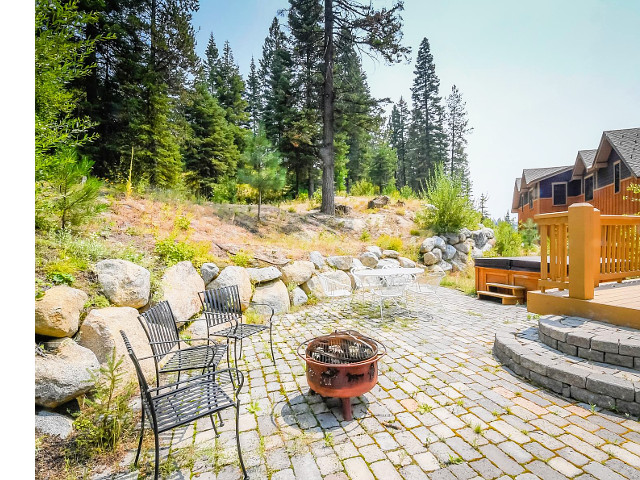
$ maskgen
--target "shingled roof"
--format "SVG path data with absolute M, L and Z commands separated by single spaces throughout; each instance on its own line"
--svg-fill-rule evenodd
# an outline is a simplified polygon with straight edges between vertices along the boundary
M 524 185 L 527 186 L 534 182 L 553 175 L 569 170 L 573 169 L 573 165 L 569 165 L 570 166 L 550 167 L 543 168 L 525 169 L 523 171 L 523 175 Z
M 597 151 L 598 150 L 595 149 L 591 150 L 582 150 L 578 151 L 578 156 L 583 162 L 586 168 L 586 169 L 590 169 L 592 167 L 595 157 Z
M 640 128 L 604 131 L 603 134 L 621 158 L 628 166 L 635 177 L 640 177 Z

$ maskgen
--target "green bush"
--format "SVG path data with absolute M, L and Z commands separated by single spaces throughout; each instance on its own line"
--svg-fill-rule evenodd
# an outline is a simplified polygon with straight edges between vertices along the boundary
M 403 240 L 399 237 L 393 237 L 386 234 L 382 234 L 377 240 L 375 244 L 384 250 L 390 250 L 401 251 L 403 247 Z
M 322 192 L 321 188 L 317 188 L 319 189 L 316 189 L 311 197 L 310 202 L 311 207 L 314 208 L 318 208 L 321 206 L 322 198 Z
M 233 180 L 229 180 L 219 183 L 214 183 L 209 185 L 211 193 L 211 201 L 215 203 L 235 203 L 237 194 L 237 183 Z
M 98 373 L 94 373 L 95 388 L 92 394 L 84 399 L 80 412 L 76 414 L 74 425 L 77 435 L 75 439 L 76 454 L 87 459 L 108 451 L 114 451 L 121 440 L 134 431 L 135 424 L 133 412 L 129 406 L 129 402 L 135 390 L 135 386 L 130 384 L 121 389 L 123 378 L 122 368 L 123 356 L 116 360 L 115 347 L 105 365 L 101 367 Z
M 459 231 L 462 227 L 476 228 L 482 215 L 473 208 L 473 204 L 466 193 L 460 178 L 456 177 L 452 178 L 442 172 L 442 168 L 438 168 L 427 183 L 427 192 L 424 198 L 431 206 L 416 212 L 415 222 L 419 227 L 432 229 L 437 234 Z
M 519 232 L 515 230 L 509 222 L 500 221 L 494 231 L 496 241 L 495 246 L 496 252 L 501 256 L 518 256 L 522 254 L 522 238 Z
M 59 272 L 53 272 L 47 275 L 47 279 L 55 285 L 66 285 L 71 286 L 75 282 L 75 278 L 72 274 Z
M 393 183 L 390 183 L 383 188 L 382 193 L 384 195 L 386 195 L 390 197 L 390 198 L 397 199 L 401 196 Z
M 540 237 L 538 231 L 538 227 L 536 223 L 530 218 L 525 222 L 521 222 L 519 228 L 520 234 L 522 238 L 523 245 L 526 249 L 530 249 L 537 245 L 539 241 Z
M 368 242 L 370 240 L 371 236 L 371 235 L 368 229 L 364 229 L 361 234 L 360 239 L 360 240 L 364 242 Z
M 186 242 L 176 241 L 174 236 L 170 236 L 157 242 L 155 248 L 155 252 L 166 264 L 170 266 L 183 261 L 189 261 L 193 260 L 196 254 L 196 249 Z
M 372 183 L 364 179 L 357 182 L 352 186 L 350 190 L 350 194 L 354 196 L 371 196 L 375 195 L 375 187 Z
M 406 185 L 399 190 L 399 195 L 400 197 L 405 199 L 414 198 L 415 194 L 410 186 Z
M 234 264 L 241 267 L 248 267 L 253 263 L 254 259 L 253 255 L 249 252 L 243 250 L 239 250 L 236 254 L 231 255 L 231 258 Z

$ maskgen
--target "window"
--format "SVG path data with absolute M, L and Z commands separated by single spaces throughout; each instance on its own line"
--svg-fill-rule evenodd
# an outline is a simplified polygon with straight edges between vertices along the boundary
M 616 162 L 614 165 L 614 189 L 615 193 L 619 193 L 620 191 L 620 162 Z
M 567 193 L 567 183 L 553 183 L 553 205 L 555 206 L 566 205 Z
M 531 191 L 529 194 L 529 208 L 532 209 L 533 209 L 534 191 Z
M 585 177 L 584 182 L 584 187 L 585 201 L 589 201 L 593 200 L 594 183 L 594 179 L 592 174 L 591 176 L 587 177 Z

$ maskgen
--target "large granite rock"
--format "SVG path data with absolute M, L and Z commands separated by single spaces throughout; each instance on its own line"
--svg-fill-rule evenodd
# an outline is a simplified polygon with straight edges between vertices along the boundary
M 80 290 L 63 285 L 53 287 L 46 291 L 43 297 L 35 302 L 35 333 L 39 335 L 58 337 L 65 337 L 72 336 L 78 330 L 80 314 L 85 304 L 89 300 L 87 294 Z
M 353 264 L 353 257 L 349 256 L 331 256 L 327 258 L 327 263 L 331 266 L 340 270 L 348 271 L 352 268 Z
M 96 272 L 98 277 L 98 281 L 104 294 L 113 305 L 139 308 L 144 306 L 149 302 L 150 286 L 150 273 L 147 269 L 129 261 L 117 259 L 110 259 L 101 261 L 96 264 Z
M 139 358 L 148 356 L 152 354 L 148 339 L 138 319 L 138 311 L 130 307 L 110 307 L 91 310 L 81 326 L 77 340 L 78 344 L 92 351 L 101 364 L 107 363 L 115 347 L 116 358 L 124 357 L 123 366 L 126 382 L 138 382 L 134 366 L 130 359 L 119 330 L 124 331 L 132 345 L 133 350 Z M 149 380 L 155 377 L 155 369 L 153 361 L 142 361 L 141 366 L 144 376 Z
M 475 245 L 477 248 L 481 248 L 486 244 L 487 240 L 487 238 L 485 232 L 481 230 L 477 230 L 472 232 L 472 238 L 474 241 Z
M 424 239 L 421 245 L 420 249 L 420 253 L 425 253 L 430 252 L 434 249 L 435 245 L 435 241 L 433 237 L 429 237 L 425 239 Z
M 446 245 L 445 249 L 443 252 L 443 258 L 446 260 L 451 260 L 455 254 L 457 250 L 451 245 Z
M 290 297 L 291 305 L 298 306 L 307 303 L 308 299 L 307 295 L 301 287 L 295 287 L 290 293 Z
M 229 266 L 224 268 L 217 278 L 214 281 L 207 285 L 207 289 L 219 288 L 234 285 L 238 285 L 240 300 L 242 304 L 242 309 L 245 310 L 249 305 L 252 294 L 252 290 L 250 278 L 245 268 L 237 266 Z
M 312 294 L 318 298 L 322 298 L 326 296 L 326 293 L 318 276 L 314 275 L 305 283 L 300 287 L 308 294 Z M 351 283 L 351 279 L 347 273 L 341 270 L 337 270 L 321 274 L 343 285 L 345 289 L 350 289 Z
M 446 233 L 444 236 L 447 244 L 454 245 L 461 241 L 460 236 L 460 234 L 456 233 Z
M 460 241 L 462 241 L 463 242 L 471 237 L 471 231 L 467 228 L 465 227 L 461 229 L 459 233 L 460 237 Z
M 209 262 L 202 265 L 200 270 L 202 278 L 206 286 L 208 284 L 217 277 L 220 271 L 219 267 L 214 263 Z
M 454 247 L 455 249 L 464 254 L 468 254 L 471 250 L 471 246 L 469 242 L 460 242 L 462 243 L 455 244 Z
M 315 272 L 316 265 L 311 261 L 295 261 L 282 268 L 282 272 L 283 280 L 286 284 L 293 283 L 296 285 L 300 285 L 308 281 Z
M 359 257 L 360 262 L 365 266 L 371 268 L 376 268 L 376 267 L 378 263 L 378 259 L 379 257 L 372 252 L 366 252 L 362 253 Z
M 383 258 L 391 258 L 396 259 L 399 257 L 399 253 L 395 250 L 387 249 L 388 250 L 383 250 L 382 255 Z
M 398 260 L 391 258 L 384 258 L 380 260 L 379 261 L 377 267 L 378 268 L 396 268 L 400 267 L 400 263 Z
M 432 237 L 434 241 L 434 248 L 438 248 L 444 252 L 446 248 L 446 242 L 444 238 L 437 236 L 433 236 L 435 237 Z
M 452 271 L 455 272 L 463 271 L 466 269 L 466 265 L 460 261 L 456 259 L 452 259 L 451 261 Z
M 400 262 L 400 266 L 404 268 L 415 268 L 417 263 L 412 260 L 405 257 L 399 257 L 398 260 Z
M 473 247 L 471 251 L 471 256 L 473 259 L 482 258 L 483 256 L 483 252 L 482 250 L 475 247 Z
M 252 300 L 251 308 L 263 315 L 270 315 L 271 311 L 269 308 L 261 305 L 255 305 L 257 302 L 271 306 L 274 310 L 275 314 L 285 313 L 289 311 L 290 303 L 289 293 L 285 284 L 280 280 L 276 280 L 265 284 L 256 285 Z
M 322 269 L 326 264 L 325 258 L 320 252 L 316 251 L 313 251 L 309 253 L 309 257 L 310 261 L 314 264 L 317 269 Z
M 361 270 L 362 270 L 366 268 L 358 258 L 353 258 L 352 265 L 352 269 L 350 270 L 356 270 L 354 271 Z
M 198 294 L 205 289 L 205 283 L 196 270 L 190 261 L 183 261 L 167 269 L 161 280 L 162 300 L 167 300 L 169 303 L 178 323 L 185 322 L 198 313 L 201 309 L 201 303 Z
M 366 246 L 366 251 L 374 254 L 379 260 L 382 256 L 382 251 L 380 247 L 376 246 L 368 246 L 367 248 Z
M 63 415 L 45 410 L 42 410 L 35 415 L 35 433 L 61 437 L 60 438 L 65 439 L 73 432 L 73 419 Z
M 250 279 L 253 283 L 258 284 L 269 282 L 278 279 L 282 277 L 282 273 L 274 266 L 263 268 L 247 268 L 246 270 L 248 274 Z
M 389 203 L 390 200 L 388 196 L 384 195 L 376 197 L 368 202 L 368 206 L 367 207 L 368 209 L 381 208 L 385 206 Z
M 91 373 L 97 371 L 99 367 L 98 359 L 92 351 L 79 345 L 73 339 L 68 338 L 61 342 L 56 351 L 43 355 L 35 355 L 35 404 L 47 408 L 55 408 L 75 398 L 88 392 L 95 384 Z
M 482 230 L 482 231 L 487 239 L 492 239 L 495 237 L 494 230 L 488 227 L 484 227 Z
M 437 265 L 442 271 L 447 272 L 452 270 L 452 264 L 451 264 L 446 261 L 442 260 L 442 261 L 437 264 Z
M 435 251 L 430 251 L 432 252 L 427 252 L 423 254 L 423 261 L 425 265 L 429 266 L 437 264 L 441 259 L 441 253 L 439 257 L 433 252 Z M 439 250 L 436 251 L 440 252 Z

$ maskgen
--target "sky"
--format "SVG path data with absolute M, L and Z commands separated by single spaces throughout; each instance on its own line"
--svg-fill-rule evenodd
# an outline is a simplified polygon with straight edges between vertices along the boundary
M 474 198 L 487 193 L 489 213 L 495 218 L 503 217 L 510 208 L 515 178 L 521 175 L 522 169 L 574 164 L 578 150 L 597 148 L 603 131 L 640 126 L 640 0 L 491 1 L 461 0 L 406 0 L 403 13 L 403 43 L 412 48 L 411 63 L 390 65 L 364 57 L 363 62 L 372 94 L 377 98 L 410 99 L 415 59 L 420 42 L 425 36 L 429 40 L 440 85 L 440 95 L 444 98 L 455 84 L 463 95 L 473 131 L 468 138 L 468 153 Z M 202 57 L 209 35 L 212 31 L 219 47 L 228 39 L 242 74 L 246 77 L 252 55 L 258 61 L 269 26 L 277 11 L 287 7 L 288 2 L 281 0 L 201 0 L 201 7 L 192 20 L 197 31 L 198 52 Z M 375 6 L 390 6 L 391 0 L 374 1 Z

